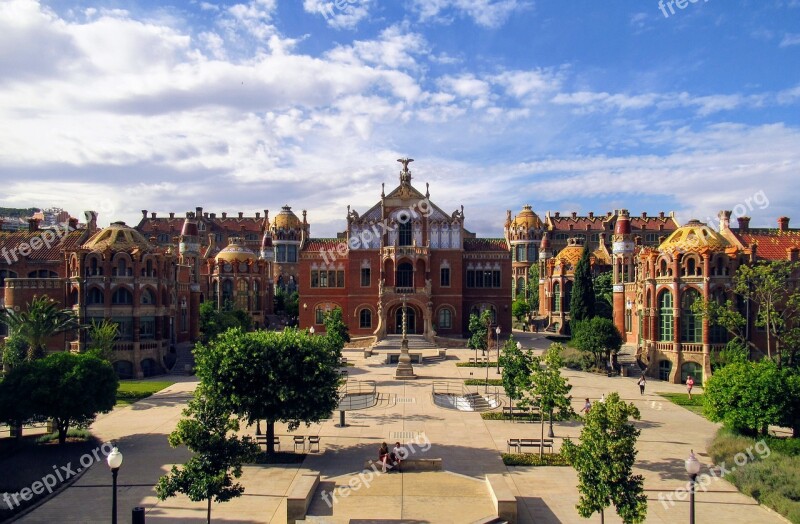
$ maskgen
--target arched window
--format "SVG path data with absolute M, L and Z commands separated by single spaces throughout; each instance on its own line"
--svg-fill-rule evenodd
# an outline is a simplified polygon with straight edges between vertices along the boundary
M 659 265 L 658 275 L 656 276 L 667 276 L 668 270 L 668 265 L 666 260 L 661 260 L 660 264 Z
M 112 296 L 112 304 L 119 305 L 126 305 L 133 304 L 133 296 L 131 291 L 124 287 L 120 287 L 115 290 Z
M 408 288 L 413 287 L 413 268 L 411 264 L 407 262 L 403 262 L 397 266 L 396 277 L 396 287 L 403 287 Z
M 692 257 L 687 260 L 685 268 L 685 276 L 695 276 L 697 271 L 697 267 L 696 260 Z
M 127 276 L 127 264 L 125 259 L 121 258 L 119 261 L 117 268 L 117 276 Z
M 516 294 L 519 295 L 524 295 L 525 291 L 525 278 L 521 277 L 517 279 L 516 284 Z
M 230 303 L 233 297 L 233 284 L 231 280 L 227 279 L 227 280 L 223 281 L 222 290 L 222 297 L 223 305 L 227 305 L 227 303 Z
M 87 295 L 87 305 L 102 305 L 104 302 L 104 293 L 99 287 L 93 287 L 88 290 Z
M 659 295 L 658 300 L 659 310 L 658 325 L 659 341 L 674 341 L 674 323 L 673 300 L 672 292 L 665 290 Z
M 694 343 L 698 343 L 702 342 L 702 315 L 693 312 L 692 305 L 700 296 L 699 292 L 693 288 L 689 288 L 684 291 L 682 299 L 681 330 L 681 342 Z M 687 263 L 687 271 L 689 270 Z
M 553 285 L 552 311 L 555 312 L 561 312 L 561 291 L 560 284 L 556 281 Z
M 372 324 L 372 314 L 370 310 L 365 308 L 360 311 L 359 316 L 359 324 L 360 328 L 371 328 Z
M 245 310 L 249 310 L 249 289 L 248 282 L 243 279 L 238 281 L 237 286 L 237 291 L 236 304 L 239 309 Z
M 452 313 L 450 309 L 444 308 L 439 311 L 438 320 L 438 329 L 452 329 Z
M 406 216 L 407 220 L 399 223 L 398 232 L 398 246 L 408 246 L 412 245 L 412 225 L 410 219 L 410 217 Z
M 253 280 L 253 301 L 254 311 L 261 311 L 261 305 L 260 288 L 258 280 Z
M 564 299 L 563 310 L 566 311 L 570 311 L 572 290 L 573 288 L 573 281 L 566 281 L 564 286 L 564 290 L 563 295 Z
M 87 276 L 93 276 L 102 275 L 102 267 L 99 267 L 97 258 L 92 257 L 86 270 Z
M 156 301 L 155 297 L 153 293 L 150 289 L 143 289 L 141 296 L 141 305 L 155 305 Z
M 710 343 L 715 344 L 728 343 L 728 333 L 725 327 L 718 324 L 710 324 L 710 334 L 709 332 Z M 724 288 L 717 288 L 712 293 L 711 299 L 721 305 L 725 305 L 726 299 Z
M 664 381 L 668 381 L 670 376 L 672 366 L 672 362 L 668 360 L 660 360 L 658 367 L 658 379 Z
M 0 288 L 4 288 L 5 286 L 5 279 L 8 278 L 17 278 L 17 273 L 13 271 L 2 269 L 4 270 L 0 270 Z

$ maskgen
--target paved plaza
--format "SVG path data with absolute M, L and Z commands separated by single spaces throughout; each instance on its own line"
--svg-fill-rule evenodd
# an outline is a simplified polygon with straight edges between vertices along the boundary
M 348 368 L 351 380 L 376 380 L 380 401 L 371 409 L 347 413 L 347 428 L 337 428 L 338 415 L 319 424 L 299 428 L 294 434 L 321 436 L 321 452 L 310 453 L 302 465 L 246 467 L 242 481 L 247 493 L 231 502 L 213 505 L 212 521 L 223 523 L 286 523 L 285 493 L 296 475 L 317 470 L 322 478 L 309 510 L 308 522 L 337 523 L 377 520 L 402 522 L 469 523 L 491 516 L 495 512 L 483 476 L 487 474 L 507 474 L 519 503 L 519 523 L 585 522 L 574 509 L 578 499 L 576 473 L 569 467 L 504 467 L 500 456 L 508 438 L 538 438 L 539 424 L 483 420 L 479 414 L 447 410 L 434 405 L 431 393 L 432 381 L 461 382 L 464 378 L 485 378 L 485 369 L 455 367 L 474 353 L 467 350 L 448 350 L 449 359 L 415 366 L 418 381 L 394 381 L 394 366 L 384 365 L 382 356 L 363 357 L 361 352 L 347 351 L 346 356 L 356 366 Z M 659 492 L 666 496 L 687 485 L 683 461 L 693 448 L 704 465 L 710 463 L 705 450 L 718 426 L 657 396 L 657 392 L 684 392 L 684 387 L 650 380 L 645 395 L 640 397 L 635 378 L 611 377 L 564 371 L 573 387 L 573 406 L 578 412 L 586 396 L 594 400 L 614 390 L 642 411 L 636 471 L 644 475 L 648 504 L 648 523 L 688 522 L 688 501 L 675 500 L 674 506 L 659 501 Z M 147 522 L 204 522 L 205 503 L 193 503 L 183 496 L 158 502 L 153 486 L 170 465 L 187 459 L 187 451 L 170 449 L 165 436 L 174 428 L 197 382 L 188 378 L 143 401 L 99 417 L 91 429 L 102 441 L 116 440 L 125 458 L 119 474 L 119 522 L 130 522 L 131 507 L 145 506 Z M 19 521 L 26 523 L 108 523 L 110 514 L 111 476 L 106 464 L 94 464 L 76 482 Z M 739 492 L 725 480 L 717 480 L 697 496 L 697 522 L 764 523 L 786 521 Z M 445 472 L 376 473 L 364 470 L 365 460 L 376 458 L 380 443 L 413 442 L 413 458 L 442 458 Z M 556 449 L 565 437 L 578 437 L 581 422 L 555 423 Z M 547 343 L 537 335 L 524 335 L 525 347 L 544 347 Z M 283 451 L 292 449 L 290 434 L 278 424 Z M 606 522 L 621 522 L 612 509 L 606 512 Z M 499 377 L 492 367 L 489 378 Z M 587 521 L 600 522 L 599 514 Z M 255 434 L 254 426 L 245 431 Z

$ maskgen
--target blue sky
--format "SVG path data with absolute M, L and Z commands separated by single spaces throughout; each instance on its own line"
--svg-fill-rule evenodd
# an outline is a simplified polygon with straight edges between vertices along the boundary
M 9 0 L 0 6 L 0 206 L 61 206 L 78 215 L 83 209 L 99 209 L 102 221 L 138 222 L 141 210 L 180 213 L 199 207 L 218 212 L 277 210 L 285 203 L 308 210 L 314 236 L 329 236 L 344 228 L 347 204 L 362 212 L 379 199 L 381 183 L 396 186 L 400 156 L 411 156 L 415 185 L 431 184 L 431 198 L 448 212 L 464 204 L 468 230 L 500 237 L 506 210 L 529 204 L 541 215 L 548 211 L 602 213 L 622 206 L 634 212 L 675 211 L 680 221 L 714 216 L 720 209 L 746 210 L 754 226 L 774 226 L 779 215 L 798 219 L 800 160 L 800 0 L 662 2 L 567 0 L 339 0 L 339 4 L 322 0 L 257 0 L 246 2 L 66 1 Z

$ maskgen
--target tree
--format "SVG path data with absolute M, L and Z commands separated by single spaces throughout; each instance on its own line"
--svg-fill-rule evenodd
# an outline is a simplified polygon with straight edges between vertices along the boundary
M 791 387 L 791 370 L 782 371 L 772 359 L 763 359 L 757 362 L 747 361 L 733 362 L 716 371 L 706 382 L 704 392 L 704 412 L 710 420 L 722 423 L 735 431 L 750 436 L 765 434 L 768 426 L 772 424 L 780 424 L 786 413 L 792 411 L 792 399 L 789 394 Z
M 14 396 L 25 405 L 23 412 L 27 414 L 27 419 L 43 420 L 52 419 L 57 429 L 59 443 L 64 444 L 69 427 L 84 427 L 91 423 L 97 414 L 109 412 L 115 405 L 118 379 L 110 363 L 91 354 L 75 354 L 62 352 L 49 355 L 42 359 L 26 363 L 12 370 L 2 384 L 3 388 L 10 387 L 21 388 L 10 391 L 3 391 L 1 396 L 7 399 L 7 394 Z
M 284 304 L 284 310 L 285 314 L 291 317 L 297 317 L 299 314 L 299 294 L 296 290 L 285 297 Z
M 523 318 L 530 312 L 530 306 L 524 298 L 520 297 L 515 300 L 512 304 L 512 315 L 516 318 L 518 322 L 522 322 Z
M 201 344 L 195 349 L 196 373 L 207 394 L 247 421 L 248 425 L 266 419 L 268 453 L 273 453 L 274 423 L 279 421 L 288 423 L 290 431 L 296 429 L 302 423 L 315 423 L 329 416 L 339 403 L 338 388 L 340 384 L 339 364 L 342 351 L 332 346 L 327 337 L 312 336 L 305 332 L 287 328 L 282 332 L 259 331 L 246 333 L 238 329 L 227 330 L 207 344 Z
M 113 357 L 113 353 L 119 330 L 118 324 L 108 319 L 103 319 L 100 323 L 93 319 L 91 323 L 87 328 L 88 341 L 87 346 L 87 351 L 91 352 L 101 358 L 110 362 Z
M 324 314 L 323 323 L 326 330 L 326 336 L 328 340 L 332 345 L 331 347 L 336 351 L 341 351 L 345 343 L 350 342 L 349 329 L 347 325 L 343 320 L 343 314 L 341 309 L 336 308 L 329 311 Z
M 593 281 L 593 285 L 595 297 L 595 315 L 610 319 L 613 319 L 613 271 L 608 271 L 598 275 Z
M 523 396 L 523 392 L 528 386 L 534 365 L 534 358 L 529 350 L 525 352 L 518 348 L 512 334 L 504 345 L 503 352 L 500 358 L 500 362 L 502 366 L 502 382 L 506 394 L 510 399 L 512 408 L 515 400 L 520 400 Z
M 484 310 L 480 315 L 470 314 L 468 325 L 468 329 L 470 336 L 468 343 L 468 348 L 485 351 L 488 346 L 488 339 L 487 341 L 488 330 L 492 321 L 491 312 L 488 310 Z
M 621 401 L 618 393 L 614 392 L 606 397 L 604 402 L 596 402 L 587 414 L 580 438 L 580 444 L 575 444 L 568 439 L 564 441 L 562 449 L 565 456 L 578 473 L 580 498 L 577 507 L 580 517 L 588 518 L 598 511 L 604 523 L 604 509 L 613 504 L 624 523 L 637 523 L 645 521 L 648 500 L 643 492 L 643 476 L 631 474 L 637 452 L 635 446 L 640 432 L 628 419 L 640 420 L 640 412 L 633 404 Z
M 528 271 L 528 301 L 531 311 L 537 312 L 539 308 L 539 269 L 538 264 L 534 263 L 530 267 Z
M 575 268 L 573 286 L 570 301 L 570 317 L 572 321 L 581 321 L 589 319 L 595 316 L 595 296 L 591 274 L 590 253 L 588 245 L 585 245 L 581 256 Z
M 580 350 L 593 356 L 597 367 L 602 368 L 603 358 L 607 362 L 611 360 L 611 356 L 617 354 L 621 348 L 623 342 L 622 337 L 612 320 L 600 317 L 595 317 L 590 320 L 580 322 L 577 326 L 573 326 L 573 334 L 572 343 Z
M 26 340 L 16 334 L 9 335 L 3 343 L 3 352 L 2 354 L 3 364 L 6 370 L 9 370 L 23 363 L 27 358 L 29 346 Z
M 0 309 L 0 321 L 8 326 L 10 332 L 17 335 L 26 341 L 29 346 L 27 359 L 32 360 L 44 356 L 48 340 L 55 335 L 77 329 L 81 326 L 73 311 L 69 309 L 60 309 L 55 301 L 47 296 L 40 296 L 33 299 L 27 306 L 26 311 L 18 312 L 11 309 Z
M 548 414 L 550 423 L 552 426 L 553 415 L 556 411 L 562 420 L 575 414 L 571 406 L 571 397 L 569 393 L 572 387 L 561 373 L 563 362 L 561 355 L 564 349 L 563 345 L 559 343 L 553 343 L 541 358 L 536 361 L 533 370 L 531 394 L 537 397 L 541 415 L 541 434 L 540 438 L 544 439 L 544 414 Z M 540 458 L 544 448 L 540 446 Z
M 155 487 L 159 501 L 183 492 L 194 502 L 207 500 L 207 523 L 211 522 L 211 501 L 226 502 L 244 493 L 244 487 L 232 480 L 242 477 L 242 463 L 254 460 L 260 448 L 248 437 L 240 438 L 235 435 L 239 428 L 239 423 L 225 406 L 207 394 L 201 385 L 183 413 L 184 418 L 179 421 L 176 428 L 168 437 L 171 447 L 186 446 L 194 455 L 180 468 L 173 465 L 169 474 L 162 476 Z
M 207 343 L 218 335 L 232 328 L 239 328 L 245 331 L 252 330 L 252 316 L 247 312 L 240 309 L 229 309 L 219 310 L 214 302 L 210 301 L 205 301 L 200 305 L 199 318 L 199 324 L 201 335 L 201 341 Z

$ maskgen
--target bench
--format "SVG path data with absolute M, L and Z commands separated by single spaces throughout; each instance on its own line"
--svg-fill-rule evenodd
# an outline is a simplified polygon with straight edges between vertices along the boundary
M 255 440 L 257 444 L 262 445 L 266 448 L 268 442 L 267 435 L 262 434 L 255 436 Z M 280 450 L 280 440 L 278 436 L 274 436 L 273 441 L 275 449 Z
M 503 415 L 513 419 L 514 418 L 524 417 L 529 418 L 533 414 L 539 414 L 539 409 L 535 407 L 533 408 L 512 407 L 508 406 L 503 406 L 502 411 Z
M 469 357 L 468 362 L 473 363 L 477 363 L 488 362 L 488 357 Z
M 518 449 L 520 453 L 526 453 L 525 448 L 543 449 L 547 449 L 550 454 L 553 449 L 553 439 L 519 439 Z
M 440 458 L 432 458 L 430 459 L 406 459 L 402 461 L 400 470 L 403 472 L 416 471 L 443 471 L 443 460 Z M 364 464 L 364 470 L 371 469 L 375 471 L 381 471 L 383 467 L 381 461 L 369 459 Z M 395 471 L 393 469 L 389 471 Z
M 508 482 L 506 475 L 500 474 L 487 474 L 486 479 L 487 487 L 490 493 L 495 510 L 498 518 L 511 524 L 515 524 L 517 521 L 518 510 L 517 505 L 517 500 Z
M 320 481 L 320 477 L 319 473 L 306 473 L 295 477 L 287 492 L 287 524 L 294 524 L 299 520 L 304 520 L 309 506 Z
M 306 449 L 305 444 L 305 437 L 296 435 L 297 436 L 293 436 L 294 450 L 296 453 L 298 446 L 302 446 L 302 450 L 304 453 Z
M 340 366 L 347 366 L 348 362 L 347 358 L 345 357 L 341 357 L 340 362 Z
M 318 436 L 309 436 L 308 439 L 308 446 L 309 452 L 313 452 L 313 447 L 316 446 L 316 451 L 320 452 L 320 437 Z

